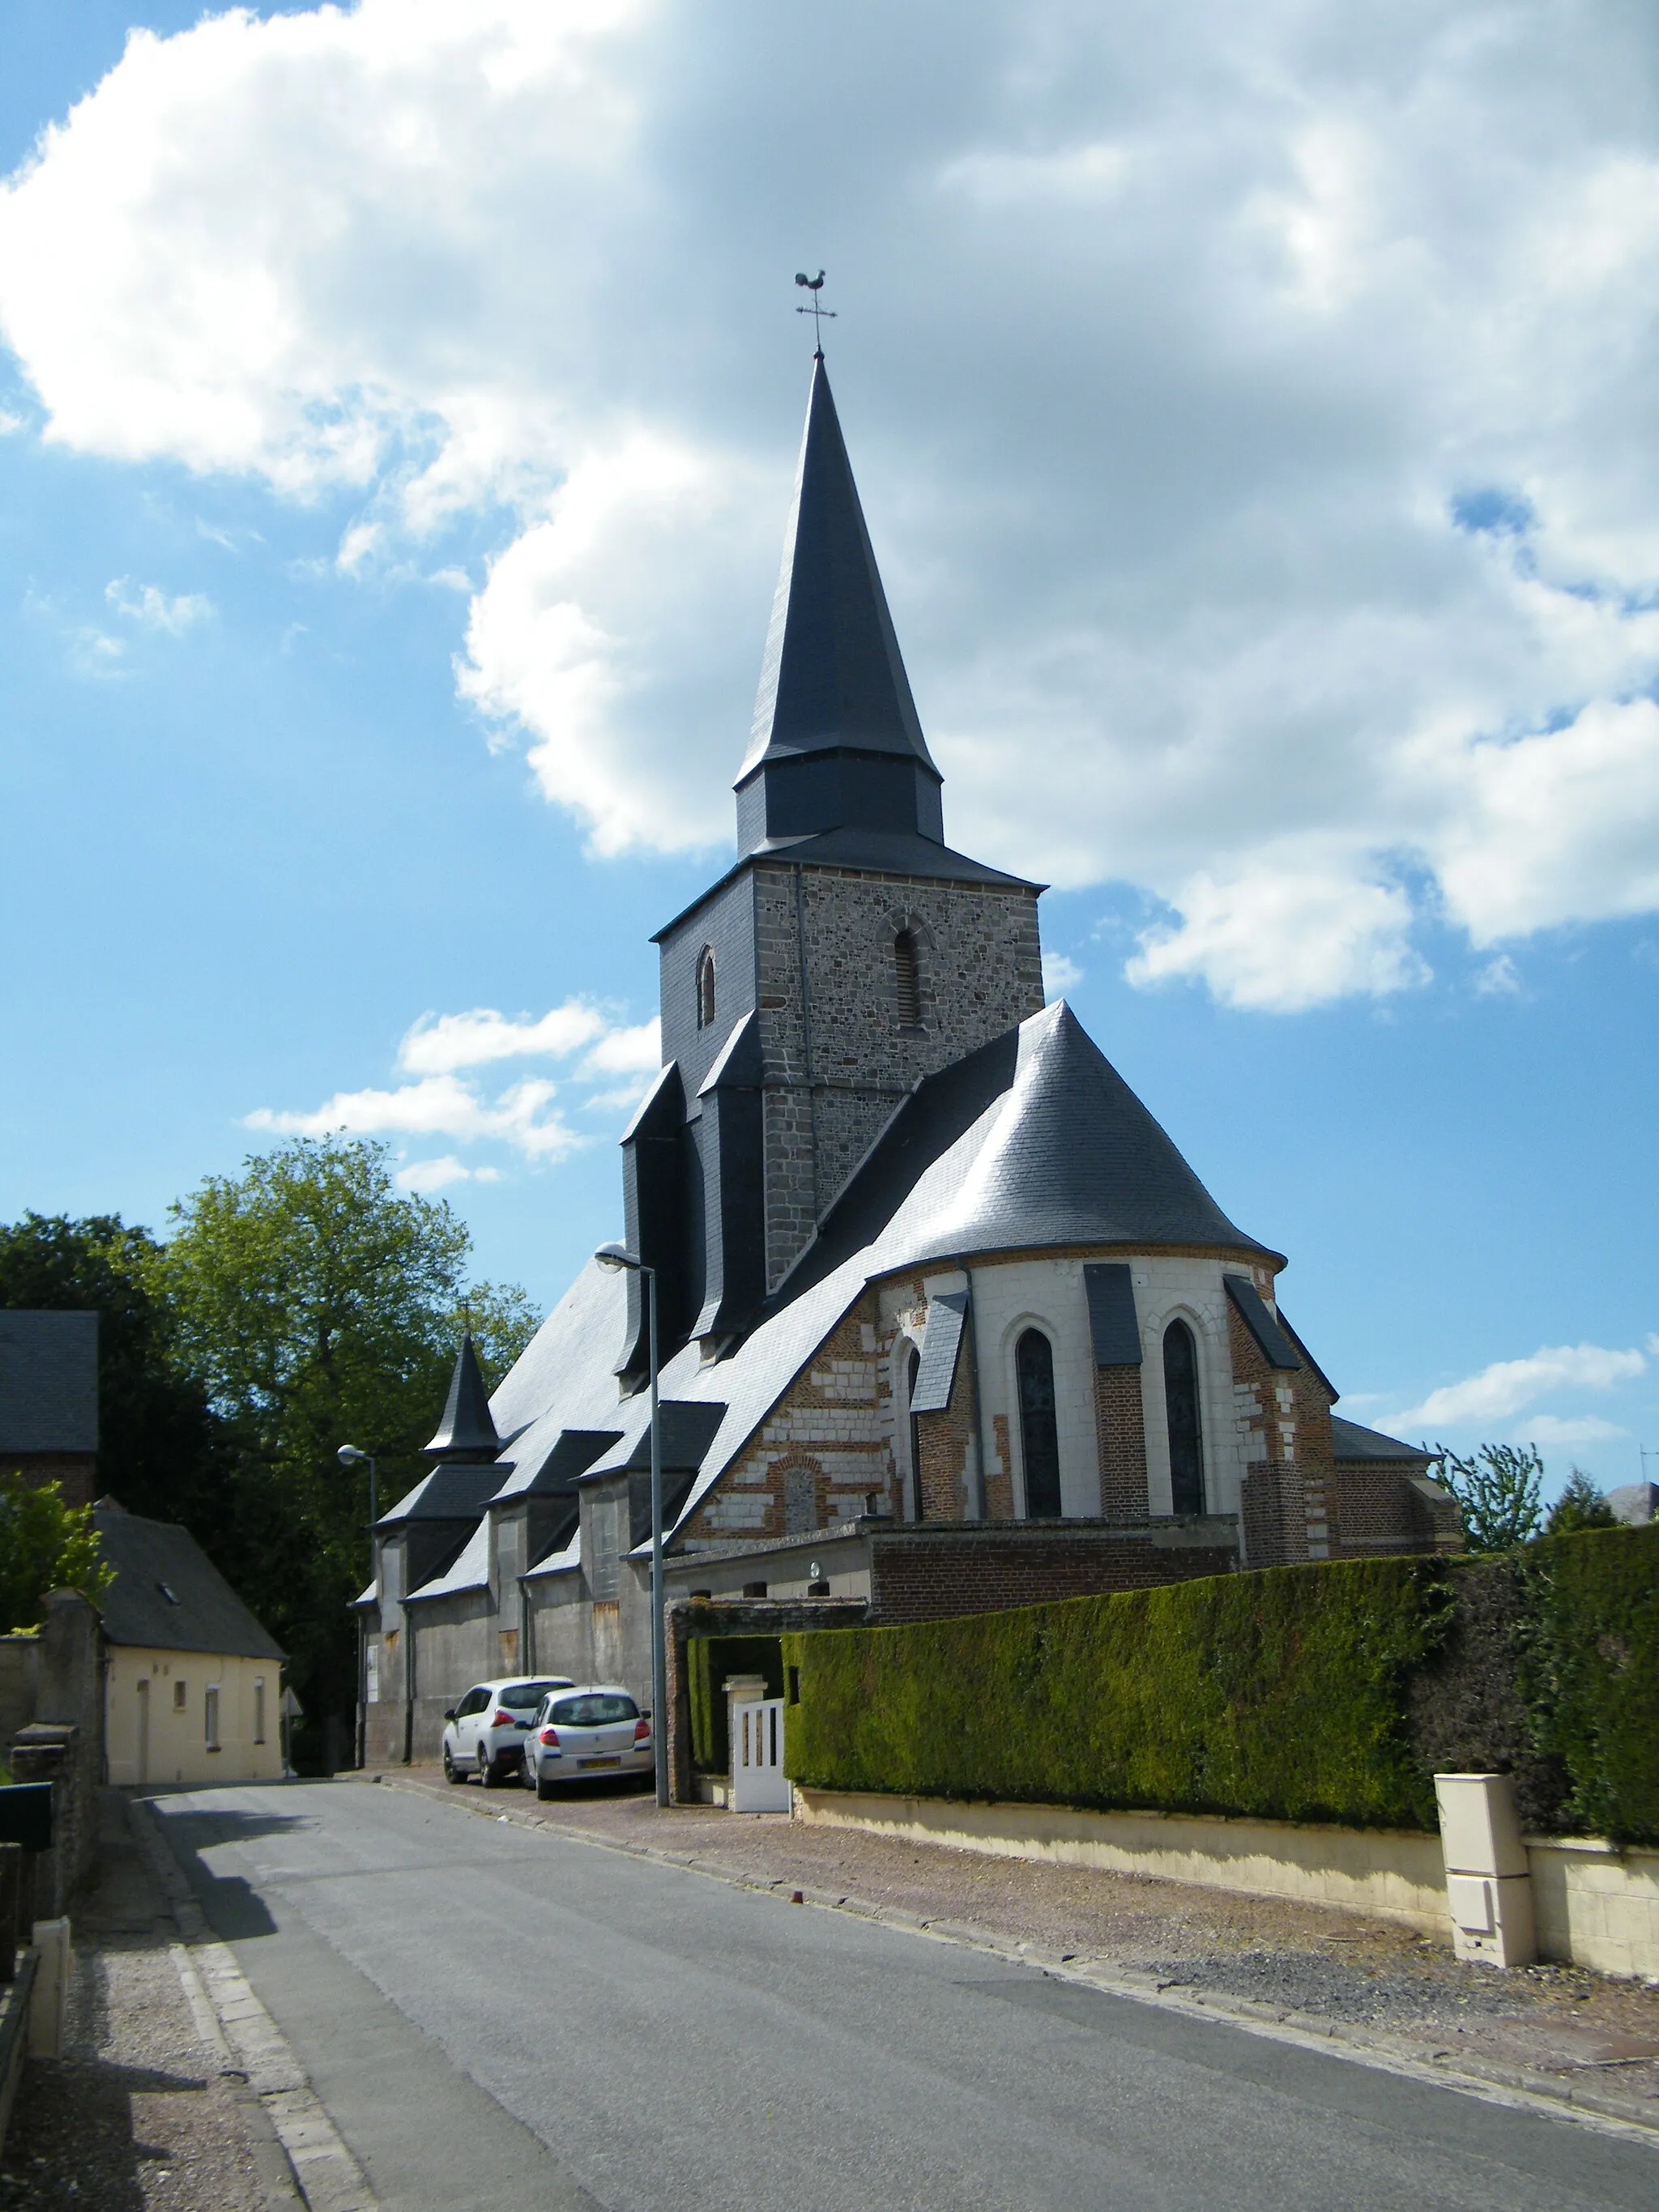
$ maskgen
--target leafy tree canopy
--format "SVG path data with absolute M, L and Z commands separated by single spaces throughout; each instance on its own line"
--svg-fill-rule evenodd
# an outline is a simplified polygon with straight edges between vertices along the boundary
M 1460 1506 L 1467 1547 L 1474 1553 L 1510 1550 L 1538 1534 L 1542 1520 L 1541 1490 L 1545 1466 L 1534 1445 L 1482 1444 L 1473 1457 L 1462 1458 L 1443 1445 L 1437 1445 L 1431 1456 L 1438 1462 L 1439 1480 L 1452 1492 Z
M 1586 1529 L 1617 1527 L 1619 1520 L 1593 1479 L 1574 1466 L 1561 1494 L 1549 1513 L 1545 1532 L 1551 1535 L 1570 1534 Z
M 54 1589 L 73 1588 L 99 1603 L 112 1579 L 112 1571 L 101 1562 L 90 1507 L 68 1507 L 56 1482 L 36 1486 L 21 1473 L 0 1474 L 0 1617 L 12 1633 L 28 1631 L 40 1624 L 46 1595 Z
M 173 1316 L 182 1352 L 232 1437 L 237 1496 L 234 1562 L 221 1559 L 234 1583 L 289 1648 L 301 1700 L 343 1711 L 355 1697 L 351 1601 L 368 1578 L 368 1473 L 339 1467 L 337 1448 L 349 1441 L 379 1458 L 382 1510 L 423 1472 L 419 1451 L 435 1427 L 460 1334 L 470 1325 L 488 1370 L 499 1376 L 528 1341 L 538 1319 L 521 1290 L 465 1282 L 471 1236 L 448 1205 L 397 1190 L 385 1145 L 339 1137 L 295 1139 L 246 1161 L 240 1176 L 211 1176 L 171 1209 L 172 1235 L 150 1260 L 150 1280 Z

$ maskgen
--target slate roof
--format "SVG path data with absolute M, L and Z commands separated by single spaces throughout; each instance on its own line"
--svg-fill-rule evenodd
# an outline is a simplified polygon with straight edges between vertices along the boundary
M 453 1367 L 447 1399 L 437 1431 L 424 1449 L 430 1455 L 451 1458 L 494 1458 L 502 1445 L 490 1413 L 488 1395 L 471 1333 L 465 1334 Z
M 280 1662 L 283 1650 L 246 1606 L 185 1528 L 131 1515 L 110 1504 L 96 1506 L 94 1519 L 104 1557 L 116 1576 L 102 1603 L 103 1633 L 114 1644 L 244 1656 Z
M 766 762 L 840 747 L 909 757 L 938 775 L 921 730 L 821 356 L 816 356 L 792 507 L 763 659 L 750 738 L 739 782 Z
M 97 1312 L 0 1309 L 0 1452 L 93 1454 L 98 1447 L 98 1316 Z
M 375 1527 L 385 1532 L 414 1521 L 463 1520 L 481 1513 L 513 1472 L 513 1462 L 498 1461 L 492 1463 L 441 1462 L 378 1521 Z
M 471 1533 L 450 1565 L 407 1595 L 406 1604 L 455 1594 L 472 1589 L 487 1587 L 489 1530 L 488 1519 L 483 1517 Z
M 1427 1466 L 1432 1455 L 1409 1443 L 1361 1425 L 1332 1413 L 1333 1458 L 1338 1462 L 1389 1461 L 1411 1460 Z

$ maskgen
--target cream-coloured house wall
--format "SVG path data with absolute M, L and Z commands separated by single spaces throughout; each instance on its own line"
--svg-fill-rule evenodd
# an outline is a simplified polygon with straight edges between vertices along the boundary
M 280 1662 L 234 1656 L 112 1645 L 106 1671 L 106 1735 L 109 1782 L 116 1786 L 258 1781 L 281 1778 Z M 217 1749 L 208 1747 L 205 1692 L 216 1686 L 219 1691 Z M 147 1759 L 141 1759 L 140 1681 L 146 1683 L 149 1710 Z M 254 1741 L 257 1683 L 264 1686 L 264 1742 Z M 181 1682 L 185 1702 L 174 1704 Z

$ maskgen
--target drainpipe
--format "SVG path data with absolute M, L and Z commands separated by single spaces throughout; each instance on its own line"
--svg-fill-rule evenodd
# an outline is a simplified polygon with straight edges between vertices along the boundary
M 969 1494 L 970 1517 L 983 1521 L 987 1516 L 987 1454 L 982 1392 L 982 1372 L 977 1320 L 977 1298 L 971 1267 L 965 1268 L 969 1286 L 968 1311 L 970 1349 L 974 1372 L 974 1413 L 975 1449 L 975 1470 Z

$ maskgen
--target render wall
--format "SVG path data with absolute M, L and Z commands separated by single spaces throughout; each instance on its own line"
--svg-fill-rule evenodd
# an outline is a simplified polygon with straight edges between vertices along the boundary
M 283 1772 L 280 1735 L 281 1673 L 279 1662 L 232 1655 L 171 1651 L 125 1645 L 108 1648 L 105 1677 L 105 1727 L 108 1780 L 115 1787 L 169 1784 L 190 1785 L 278 1779 Z M 218 1749 L 210 1748 L 206 1738 L 204 1692 L 215 1684 L 220 1688 Z M 264 1685 L 264 1740 L 256 1734 L 256 1684 Z M 148 1756 L 140 1717 L 141 1695 L 149 1700 Z

